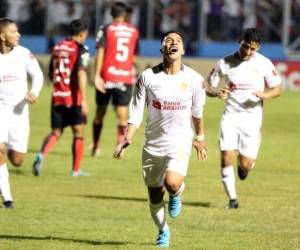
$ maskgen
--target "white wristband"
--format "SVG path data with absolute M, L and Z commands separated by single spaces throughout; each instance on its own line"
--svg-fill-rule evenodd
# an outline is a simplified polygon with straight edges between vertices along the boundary
M 203 134 L 199 135 L 195 135 L 194 137 L 194 140 L 199 141 L 203 141 L 205 137 L 205 135 Z

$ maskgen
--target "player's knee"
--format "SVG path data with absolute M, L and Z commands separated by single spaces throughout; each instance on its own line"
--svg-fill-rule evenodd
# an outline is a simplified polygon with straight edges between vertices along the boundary
M 250 171 L 252 168 L 254 164 L 254 161 L 251 159 L 240 159 L 239 164 L 240 167 L 245 170 Z
M 233 164 L 233 160 L 231 155 L 227 154 L 222 154 L 221 157 L 221 164 L 223 167 L 227 166 L 231 166 Z
M 23 159 L 21 158 L 11 158 L 10 160 L 12 164 L 16 167 L 20 167 L 22 164 L 23 163 Z
M 177 180 L 168 179 L 167 181 L 166 179 L 165 186 L 168 192 L 172 194 L 176 193 L 179 189 L 181 185 L 182 184 L 176 181 Z
M 6 160 L 6 148 L 4 144 L 0 144 L 0 165 L 2 165 Z
M 16 167 L 20 167 L 22 164 L 24 160 L 25 154 L 9 150 L 8 153 L 8 157 L 11 163 Z

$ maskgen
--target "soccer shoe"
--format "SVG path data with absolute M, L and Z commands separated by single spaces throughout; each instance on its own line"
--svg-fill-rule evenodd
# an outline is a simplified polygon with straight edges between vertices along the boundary
M 39 153 L 36 158 L 33 164 L 33 174 L 36 176 L 40 176 L 42 167 L 43 155 L 40 153 Z
M 91 156 L 94 157 L 99 157 L 101 152 L 101 151 L 100 147 L 94 148 L 93 144 L 91 144 L 89 145 L 89 149 L 91 152 Z
M 175 218 L 180 214 L 182 206 L 181 199 L 182 198 L 178 195 L 174 196 L 169 195 L 169 200 L 168 209 L 170 217 Z
M 231 199 L 233 200 L 229 200 L 229 202 L 227 206 L 226 205 L 226 209 L 237 209 L 239 206 L 239 204 L 237 200 L 235 199 Z
M 89 176 L 90 176 L 90 174 L 81 170 L 77 171 L 72 171 L 71 176 L 74 177 Z
M 13 209 L 14 208 L 13 203 L 13 201 L 11 201 L 7 200 L 9 201 L 4 201 L 3 204 L 5 209 Z
M 248 171 L 247 170 L 243 170 L 238 164 L 238 175 L 240 179 L 241 180 L 245 180 L 246 179 L 248 175 Z
M 156 245 L 159 247 L 169 247 L 170 235 L 170 230 L 168 229 L 164 230 L 159 230 L 159 232 L 158 237 L 156 241 Z

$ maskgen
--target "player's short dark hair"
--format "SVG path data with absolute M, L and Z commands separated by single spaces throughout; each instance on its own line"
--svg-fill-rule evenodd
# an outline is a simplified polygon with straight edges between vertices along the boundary
M 133 7 L 128 5 L 127 5 L 126 9 L 126 13 L 131 14 L 133 13 Z
M 75 36 L 79 34 L 80 32 L 88 30 L 89 26 L 88 28 L 89 24 L 88 26 L 88 21 L 84 19 L 75 19 L 72 21 L 71 22 L 69 26 L 69 32 L 71 36 Z
M 111 11 L 110 13 L 113 18 L 115 18 L 121 16 L 127 12 L 128 8 L 128 7 L 124 2 L 116 1 L 118 2 L 114 2 L 111 7 Z
M 240 39 L 240 41 L 244 40 L 246 42 L 255 42 L 259 44 L 261 43 L 261 39 L 262 37 L 260 32 L 255 28 L 247 28 L 243 33 Z
M 11 19 L 5 17 L 1 17 L 3 18 L 0 18 L 0 32 L 2 32 L 3 28 L 5 28 L 7 26 L 11 24 L 15 24 L 16 22 Z
M 178 31 L 172 30 L 169 31 L 165 33 L 161 36 L 161 44 L 163 42 L 164 38 L 170 34 L 174 33 L 180 36 L 184 44 L 184 38 L 183 34 Z

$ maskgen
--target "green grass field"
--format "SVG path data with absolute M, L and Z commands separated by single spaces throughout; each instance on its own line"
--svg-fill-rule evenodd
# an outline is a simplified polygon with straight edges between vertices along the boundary
M 86 148 L 82 168 L 91 173 L 90 177 L 71 177 L 71 132 L 68 128 L 57 145 L 44 162 L 42 175 L 38 178 L 32 175 L 31 168 L 34 157 L 44 137 L 49 131 L 50 86 L 43 89 L 38 103 L 31 108 L 31 134 L 28 154 L 24 164 L 19 170 L 10 166 L 10 179 L 16 208 L 12 210 L 0 209 L 0 249 L 54 249 L 131 249 L 156 249 L 154 243 L 158 232 L 151 219 L 147 203 L 147 194 L 140 172 L 140 155 L 143 138 L 143 129 L 138 130 L 134 143 L 126 152 L 126 159 L 119 161 L 112 158 L 115 142 L 115 130 L 116 120 L 112 109 L 108 112 L 103 130 L 101 158 L 91 158 L 87 148 L 91 141 L 91 123 L 94 111 L 94 91 L 91 87 L 88 93 L 90 104 L 89 122 L 86 131 Z M 170 249 L 296 249 L 300 249 L 300 146 L 300 116 L 299 101 L 300 93 L 285 92 L 280 99 L 266 101 L 262 142 L 259 156 L 255 168 L 245 182 L 237 181 L 240 209 L 233 211 L 224 210 L 227 200 L 219 175 L 218 128 L 223 105 L 216 99 L 208 99 L 205 112 L 206 120 L 206 142 L 209 149 L 209 159 L 205 162 L 197 161 L 194 153 L 191 158 L 189 173 L 186 180 L 187 187 L 183 195 L 184 204 L 182 214 L 176 220 L 168 219 L 172 234 Z

